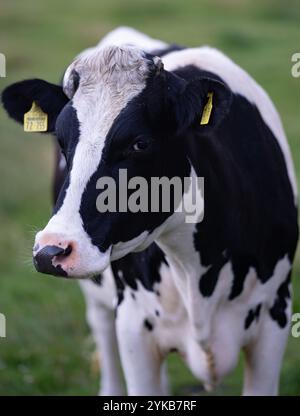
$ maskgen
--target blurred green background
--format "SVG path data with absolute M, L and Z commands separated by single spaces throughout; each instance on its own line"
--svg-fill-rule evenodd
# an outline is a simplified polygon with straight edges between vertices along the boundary
M 9 83 L 29 77 L 38 77 L 57 83 L 68 64 L 77 53 L 94 44 L 109 31 L 119 25 L 130 25 L 152 36 L 168 41 L 193 46 L 208 44 L 220 48 L 249 72 L 270 94 L 281 114 L 292 150 L 298 178 L 300 182 L 300 80 L 291 76 L 291 55 L 300 51 L 300 1 L 264 0 L 184 0 L 100 0 L 70 1 L 0 0 L 0 51 L 7 57 L 7 78 L 0 78 L 0 90 Z M 7 339 L 0 339 L 0 394 L 16 395 L 45 394 L 96 394 L 98 387 L 98 376 L 92 372 L 90 359 L 93 348 L 84 316 L 85 309 L 82 295 L 76 282 L 69 282 L 37 274 L 31 264 L 31 248 L 34 232 L 45 224 L 50 214 L 50 186 L 53 164 L 52 140 L 46 135 L 30 135 L 23 133 L 22 128 L 7 118 L 0 108 L 0 311 L 7 316 Z M 300 339 L 290 337 L 282 371 L 281 395 L 300 395 Z M 175 394 L 195 394 L 200 392 L 200 383 L 193 378 L 176 356 L 172 356 L 169 361 L 171 384 Z M 213 394 L 240 394 L 242 377 L 242 361 L 238 368 Z M 300 272 L 300 259 L 298 253 L 294 271 L 294 312 L 300 312 L 300 286 L 298 276 Z

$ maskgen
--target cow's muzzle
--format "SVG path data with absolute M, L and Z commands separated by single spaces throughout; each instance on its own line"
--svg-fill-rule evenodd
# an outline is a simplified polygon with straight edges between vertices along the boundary
M 71 254 L 73 246 L 69 245 L 65 248 L 53 245 L 47 245 L 35 253 L 33 257 L 33 262 L 36 269 L 39 272 L 56 276 L 67 277 L 68 275 L 66 271 L 58 263 L 62 262 Z

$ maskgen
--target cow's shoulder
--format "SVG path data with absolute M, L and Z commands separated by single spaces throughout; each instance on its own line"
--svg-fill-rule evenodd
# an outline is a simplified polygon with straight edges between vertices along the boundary
M 186 134 L 185 140 L 189 158 L 197 174 L 205 179 L 205 204 L 203 221 L 196 225 L 194 236 L 195 249 L 199 252 L 202 266 L 206 268 L 199 281 L 199 290 L 204 297 L 213 296 L 220 275 L 225 266 L 229 264 L 232 271 L 232 285 L 228 296 L 230 301 L 241 295 L 250 269 L 254 269 L 259 282 L 265 283 L 275 275 L 276 267 L 280 260 L 287 258 L 291 265 L 294 256 L 298 234 L 295 184 L 293 167 L 286 140 L 277 111 L 266 93 L 245 71 L 220 52 L 210 48 L 205 47 L 175 52 L 165 57 L 165 67 L 181 77 L 190 80 L 200 77 L 214 78 L 225 83 L 231 90 L 233 94 L 230 111 L 216 130 L 207 132 L 196 128 Z M 219 105 L 213 101 L 213 106 Z

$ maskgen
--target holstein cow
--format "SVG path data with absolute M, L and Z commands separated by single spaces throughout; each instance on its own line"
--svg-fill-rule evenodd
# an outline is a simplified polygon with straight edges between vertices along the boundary
M 296 184 L 291 157 L 279 117 L 270 99 L 251 77 L 219 51 L 206 47 L 184 50 L 167 54 L 162 60 L 134 47 L 108 46 L 78 58 L 66 71 L 62 88 L 37 80 L 16 84 L 4 98 L 4 104 L 12 116 L 21 121 L 34 100 L 48 115 L 48 131 L 55 131 L 67 159 L 68 173 L 51 218 L 44 230 L 37 234 L 33 254 L 36 267 L 39 271 L 67 277 L 92 277 L 104 271 L 111 262 L 119 259 L 134 251 L 142 251 L 156 241 L 166 254 L 170 272 L 179 292 L 173 291 L 161 283 L 165 298 L 160 300 L 160 291 L 150 292 L 137 276 L 138 268 L 126 279 L 118 265 L 115 271 L 119 296 L 116 323 L 119 347 L 129 394 L 161 394 L 160 372 L 162 359 L 169 350 L 176 349 L 183 356 L 193 373 L 208 385 L 214 385 L 234 367 L 241 349 L 245 351 L 246 358 L 244 394 L 277 394 L 282 359 L 288 334 L 291 309 L 290 276 L 298 235 L 296 199 Z M 196 224 L 187 222 L 185 212 L 113 212 L 99 213 L 95 204 L 100 191 L 96 186 L 99 178 L 108 177 L 114 178 L 119 191 L 119 169 L 126 169 L 128 178 L 143 177 L 149 182 L 152 177 L 205 177 L 204 220 Z M 206 124 L 200 124 L 208 104 L 208 95 L 211 106 Z M 150 273 L 151 287 L 155 288 L 155 276 Z M 183 201 L 189 197 L 189 189 L 182 196 Z

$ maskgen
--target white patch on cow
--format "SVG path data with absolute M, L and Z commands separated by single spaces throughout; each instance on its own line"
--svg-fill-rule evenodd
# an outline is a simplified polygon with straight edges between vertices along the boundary
M 101 255 L 97 247 L 92 245 L 90 238 L 84 230 L 80 213 L 81 198 L 89 180 L 96 170 L 100 162 L 106 136 L 115 119 L 126 104 L 142 91 L 145 87 L 148 70 L 147 62 L 144 57 L 144 51 L 131 47 L 122 48 L 118 47 L 107 47 L 96 51 L 91 55 L 76 59 L 66 72 L 64 79 L 64 90 L 71 91 L 72 73 L 73 69 L 80 75 L 80 84 L 73 98 L 73 106 L 76 110 L 80 128 L 80 135 L 72 163 L 72 169 L 70 175 L 70 182 L 62 205 L 58 212 L 52 217 L 43 231 L 37 234 L 36 242 L 45 233 L 60 233 L 71 240 L 75 240 L 78 245 L 78 261 L 72 270 L 66 270 L 71 276 L 89 276 L 107 268 L 110 258 L 110 249 Z
M 213 72 L 218 75 L 226 82 L 233 92 L 244 96 L 247 100 L 256 105 L 264 121 L 273 133 L 281 148 L 285 159 L 289 177 L 296 202 L 297 196 L 297 185 L 292 158 L 288 144 L 279 115 L 274 105 L 267 94 L 263 89 L 249 74 L 221 52 L 216 49 L 204 46 L 206 47 L 186 49 L 181 51 L 171 53 L 162 58 L 166 70 L 172 71 L 179 67 L 183 67 L 187 65 L 194 65 L 202 69 Z
M 110 32 L 103 38 L 99 42 L 96 46 L 86 49 L 79 54 L 77 56 L 75 59 L 87 59 L 91 57 L 101 49 L 108 46 L 133 46 L 141 49 L 144 51 L 149 53 L 155 50 L 158 50 L 168 48 L 168 44 L 160 40 L 154 39 L 141 32 L 129 27 L 119 27 L 114 30 Z M 73 66 L 69 66 L 65 73 L 64 79 L 67 80 L 69 77 Z

